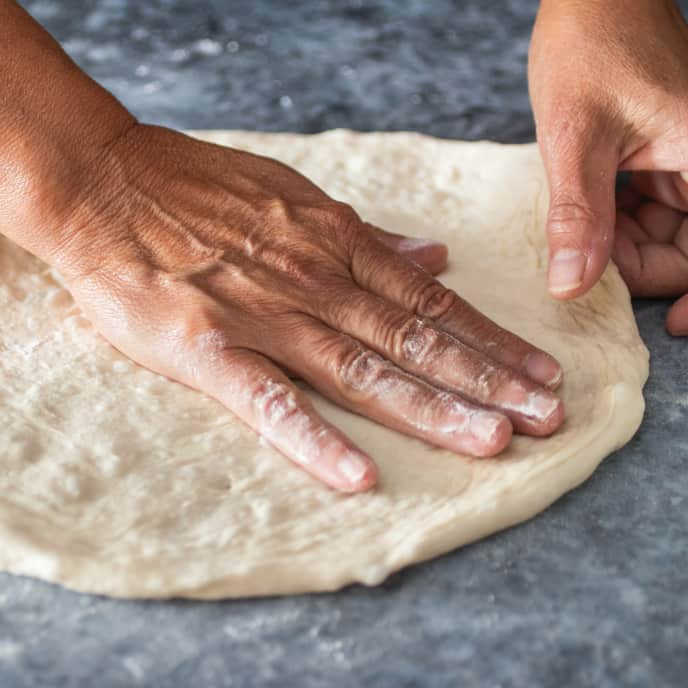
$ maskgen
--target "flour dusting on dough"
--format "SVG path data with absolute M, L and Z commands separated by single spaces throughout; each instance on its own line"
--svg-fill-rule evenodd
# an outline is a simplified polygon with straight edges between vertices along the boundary
M 340 409 L 308 390 L 317 409 L 379 463 L 380 481 L 376 491 L 345 496 L 320 484 L 284 457 L 214 400 L 132 364 L 93 332 L 52 269 L 0 238 L 0 458 L 0 569 L 47 579 L 80 590 L 127 597 L 235 597 L 336 589 L 354 581 L 376 585 L 400 567 L 432 557 L 530 517 L 585 479 L 607 454 L 629 440 L 641 421 L 648 356 L 636 329 L 627 290 L 612 265 L 597 288 L 574 304 L 555 303 L 546 292 L 545 179 L 536 147 L 442 141 L 412 134 L 358 134 L 341 131 L 312 136 L 218 132 L 202 134 L 206 139 L 271 155 L 297 167 L 337 199 L 350 202 L 364 219 L 391 230 L 449 244 L 451 265 L 441 280 L 494 320 L 556 356 L 567 371 L 560 391 L 568 414 L 562 430 L 547 439 L 516 437 L 507 451 L 493 459 L 477 459 L 434 448 Z M 231 383 L 263 424 L 294 423 L 297 452 L 305 462 L 316 444 L 328 441 L 327 432 L 309 439 L 309 415 L 295 412 L 296 397 L 281 384 L 267 382 L 262 390 L 247 390 L 239 374 Z M 357 374 L 376 381 L 375 394 L 401 406 L 411 385 L 391 382 L 384 361 L 363 357 Z M 433 344 L 420 324 L 408 340 L 407 356 L 416 359 Z M 468 432 L 479 415 L 456 406 L 456 422 L 446 423 L 443 432 Z M 222 365 L 222 336 L 211 332 L 198 345 Z M 534 398 L 524 398 L 518 410 L 546 414 Z M 224 630 L 231 638 L 242 629 L 229 626 Z M 135 678 L 139 669 L 133 664 L 126 668 Z M 422 424 L 433 424 L 431 409 Z

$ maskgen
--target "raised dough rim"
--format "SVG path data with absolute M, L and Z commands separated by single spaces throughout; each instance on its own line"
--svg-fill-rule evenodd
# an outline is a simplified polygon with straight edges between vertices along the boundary
M 226 599 L 250 596 L 256 597 L 300 593 L 306 586 L 313 592 L 323 592 L 336 590 L 351 582 L 352 574 L 343 572 L 325 579 L 321 570 L 315 577 L 306 562 L 296 559 L 288 565 L 282 564 L 274 571 L 269 567 L 253 570 L 251 574 L 252 591 L 242 590 L 242 580 L 222 577 L 202 587 L 190 589 L 181 588 L 163 595 L 156 594 L 155 588 L 140 587 L 136 592 L 129 588 L 125 592 L 97 586 L 104 564 L 94 564 L 92 560 L 73 557 L 58 564 L 49 550 L 16 537 L 16 531 L 0 522 L 0 540 L 15 542 L 16 552 L 24 551 L 24 559 L 32 563 L 24 567 L 13 564 L 12 572 L 46 579 L 45 566 L 58 566 L 50 572 L 52 581 L 63 584 L 70 589 L 115 597 L 148 598 L 192 597 L 196 599 Z M 614 436 L 610 429 L 623 430 L 626 420 L 614 412 L 620 398 L 631 394 L 640 402 L 633 407 L 638 409 L 633 425 L 639 425 L 645 408 L 642 387 L 621 383 L 606 389 L 610 395 L 608 417 L 612 423 L 595 435 L 574 454 L 580 457 L 598 453 L 588 451 L 594 447 L 602 458 L 591 461 L 573 461 L 574 453 L 563 454 L 557 463 L 537 472 L 549 471 L 565 462 L 570 466 L 571 485 L 561 490 L 554 480 L 547 484 L 552 488 L 532 493 L 527 510 L 523 508 L 522 491 L 515 500 L 516 490 L 510 491 L 508 499 L 502 498 L 499 504 L 499 518 L 491 522 L 489 526 L 473 527 L 471 534 L 459 547 L 527 520 L 545 509 L 561 496 L 581 484 L 609 454 L 624 445 L 636 432 L 626 432 L 623 440 L 605 442 L 605 436 Z M 352 575 L 359 582 L 370 585 L 377 584 L 393 573 L 410 564 L 422 562 L 457 548 L 450 537 L 453 530 L 449 525 L 435 527 L 425 538 L 422 546 L 405 548 L 402 555 L 394 562 L 376 566 L 369 570 L 367 575 L 359 568 Z M 430 141 L 442 140 L 414 132 L 384 133 L 388 137 L 416 137 Z M 339 133 L 350 133 L 360 136 L 379 136 L 380 132 L 367 134 L 342 130 L 333 130 L 316 135 L 325 137 Z M 255 583 L 258 576 L 266 580 L 270 590 L 256 592 Z M 191 135 L 225 133 L 221 130 L 189 131 Z M 648 364 L 639 376 L 643 383 L 648 379 Z M 60 575 L 60 569 L 72 572 L 78 569 L 79 575 Z M 227 581 L 232 581 L 232 596 L 226 594 Z M 269 137 L 270 133 L 244 132 L 251 135 L 259 134 Z M 523 148 L 522 144 L 515 144 L 504 148 Z M 141 575 L 135 575 L 131 578 L 138 582 Z M 5 564 L 0 553 L 0 567 Z M 449 143 L 466 143 L 444 139 Z M 242 134 L 237 130 L 232 130 L 231 134 Z M 294 586 L 294 581 L 298 581 L 298 590 Z M 476 147 L 483 142 L 473 142 Z M 285 133 L 296 137 L 302 135 Z M 462 526 L 465 533 L 465 520 Z
M 82 592 L 108 595 L 113 597 L 159 599 L 175 597 L 189 597 L 208 600 L 281 595 L 300 593 L 307 586 L 312 593 L 334 591 L 351 582 L 351 573 L 342 572 L 325 580 L 321 572 L 316 576 L 311 574 L 306 561 L 296 560 L 288 566 L 281 564 L 278 570 L 267 568 L 253 570 L 251 577 L 251 592 L 242 589 L 242 579 L 221 578 L 200 588 L 176 590 L 164 595 L 156 595 L 154 591 L 143 587 L 135 592 L 129 586 L 126 592 L 100 587 L 92 582 L 99 580 L 102 564 L 72 556 L 68 569 L 79 570 L 79 578 L 52 573 L 52 580 Z M 530 519 L 545 509 L 560 497 L 582 483 L 604 459 L 589 461 L 575 461 L 573 452 L 562 456 L 555 466 L 565 463 L 570 467 L 575 484 L 562 490 L 556 484 L 568 484 L 564 481 L 552 481 L 546 484 L 553 486 L 549 491 L 539 490 L 533 493 L 527 509 L 523 508 L 523 492 L 512 490 L 508 499 L 501 499 L 498 512 L 493 506 L 492 511 L 500 516 L 488 526 L 476 527 L 462 546 Z M 362 577 L 360 569 L 354 574 L 357 581 L 370 585 L 378 584 L 393 573 L 412 563 L 419 563 L 456 549 L 451 536 L 453 531 L 450 525 L 432 530 L 435 535 L 425 536 L 422 548 L 405 548 L 404 555 L 394 562 L 377 568 L 379 574 L 373 578 Z M 624 445 L 636 432 L 627 432 L 624 439 L 617 442 L 605 441 L 605 437 L 613 436 L 609 429 L 622 429 L 627 426 L 620 414 L 614 413 L 620 397 L 633 393 L 631 385 L 620 383 L 607 389 L 610 396 L 608 415 L 611 424 L 591 438 L 589 442 L 574 453 L 580 457 L 598 455 L 604 457 Z M 27 554 L 30 561 L 45 561 L 45 557 L 54 562 L 52 554 L 19 540 L 18 544 Z M 18 567 L 12 569 L 17 573 L 45 579 L 45 575 L 35 566 Z M 255 592 L 255 582 L 258 577 L 266 580 L 271 590 Z M 0 536 L 2 540 L 17 540 L 11 531 L 0 524 Z M 642 418 L 644 407 L 642 392 L 638 392 L 638 412 L 635 420 L 639 423 Z M 226 594 L 227 581 L 232 581 L 232 596 Z M 288 582 L 280 587 L 275 581 Z M 298 581 L 298 589 L 294 586 L 293 581 Z M 544 470 L 553 470 L 551 465 Z

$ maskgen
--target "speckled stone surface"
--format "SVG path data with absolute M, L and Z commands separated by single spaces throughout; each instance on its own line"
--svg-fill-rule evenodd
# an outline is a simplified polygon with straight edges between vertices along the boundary
M 0 575 L 0 688 L 155 686 L 393 687 L 628 686 L 685 686 L 688 679 L 688 354 L 686 341 L 669 339 L 662 328 L 666 302 L 640 302 L 635 305 L 641 331 L 653 355 L 646 421 L 634 441 L 603 463 L 592 479 L 531 522 L 439 559 L 399 573 L 378 589 L 350 588 L 337 594 L 221 603 L 125 602 L 79 595 L 37 581 Z M 111 89 L 142 118 L 182 128 L 240 128 L 312 132 L 342 126 L 363 129 L 410 129 L 447 137 L 524 141 L 534 136 L 525 82 L 525 58 L 536 0 L 454 0 L 201 1 L 185 0 L 39 0 L 25 5 L 55 33 L 81 65 Z

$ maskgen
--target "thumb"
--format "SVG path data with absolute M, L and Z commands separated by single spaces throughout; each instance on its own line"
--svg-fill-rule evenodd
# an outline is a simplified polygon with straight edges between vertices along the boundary
M 569 122 L 558 121 L 556 134 L 541 136 L 540 143 L 550 188 L 550 206 L 547 221 L 547 232 L 550 256 L 548 282 L 551 295 L 559 299 L 570 299 L 584 294 L 598 281 L 605 269 L 611 254 L 616 213 L 615 206 L 615 186 L 619 160 L 620 140 L 612 135 L 609 127 L 588 122 L 573 127 Z

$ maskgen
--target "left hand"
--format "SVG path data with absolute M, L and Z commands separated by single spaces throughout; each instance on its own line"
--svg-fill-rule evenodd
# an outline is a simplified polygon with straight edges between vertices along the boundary
M 688 186 L 680 173 L 688 170 L 688 27 L 675 0 L 542 0 L 532 39 L 529 63 L 529 80 L 540 145 L 549 181 L 551 198 L 547 226 L 550 251 L 549 287 L 554 298 L 569 299 L 584 294 L 596 283 L 613 253 L 634 295 L 680 296 L 688 291 L 688 242 L 680 228 L 688 206 Z M 688 303 L 680 302 L 667 324 L 672 332 L 688 333 Z M 620 170 L 634 171 L 633 192 L 621 194 L 618 213 L 615 198 L 616 173 Z

